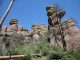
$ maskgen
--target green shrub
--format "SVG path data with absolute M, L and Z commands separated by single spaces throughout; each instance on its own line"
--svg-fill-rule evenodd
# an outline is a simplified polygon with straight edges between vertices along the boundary
M 31 55 L 40 53 L 40 50 L 38 46 L 36 45 L 32 45 L 34 44 L 30 45 L 25 45 L 16 47 L 18 48 L 19 55 L 20 54 L 24 54 L 25 55 L 30 54 Z
M 80 58 L 80 52 L 78 51 L 69 51 L 68 54 L 69 54 L 76 58 L 76 60 L 79 60 Z
M 48 60 L 79 60 L 79 56 L 80 57 L 77 53 L 76 56 L 74 53 L 73 55 L 74 51 L 73 53 L 71 52 L 65 51 L 67 52 L 61 51 L 63 52 L 59 51 L 52 51 L 54 52 L 50 52 L 48 56 Z
M 46 43 L 42 45 L 41 52 L 43 56 L 47 56 L 48 55 L 50 50 L 49 46 L 50 45 Z
M 58 59 L 56 60 L 62 59 L 63 55 L 63 53 L 58 52 L 54 51 L 56 52 L 50 52 L 48 58 L 48 60 L 51 60 L 56 59 L 54 60 Z
M 3 50 L 1 48 L 0 50 L 0 56 L 4 55 L 3 54 Z
M 16 47 L 19 49 L 19 54 L 24 54 L 25 55 L 33 53 L 32 52 L 31 48 L 30 47 L 30 46 L 23 45 L 25 46 L 20 46 Z
M 22 59 L 24 60 L 32 60 L 32 59 L 31 55 L 27 55 L 27 56 Z
M 63 60 L 77 60 L 75 57 L 69 54 L 67 54 L 63 56 L 62 59 Z
M 10 49 L 11 55 L 18 55 L 19 53 L 19 49 L 17 47 L 13 47 L 15 48 Z
M 6 50 L 0 49 L 0 56 L 2 56 L 7 55 L 7 51 L 9 50 Z

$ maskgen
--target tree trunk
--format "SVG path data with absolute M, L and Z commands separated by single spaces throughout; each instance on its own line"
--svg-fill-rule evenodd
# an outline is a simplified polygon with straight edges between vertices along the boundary
M 3 16 L 0 21 L 0 32 L 2 29 L 2 25 L 5 20 L 5 19 L 7 16 L 13 4 L 14 0 L 12 0 L 9 5 L 4 15 Z

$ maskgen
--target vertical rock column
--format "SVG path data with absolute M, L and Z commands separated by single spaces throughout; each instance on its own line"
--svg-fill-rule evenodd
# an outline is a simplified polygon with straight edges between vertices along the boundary
M 63 34 L 64 34 L 61 22 L 61 18 L 64 16 L 65 12 L 66 11 L 60 10 L 57 11 L 56 7 L 50 6 L 49 6 L 45 9 L 47 10 L 48 22 L 48 29 L 50 36 L 49 34 L 50 43 L 56 45 L 57 45 L 64 48 L 65 47 L 67 46 L 65 44 L 67 43 L 65 43 Z

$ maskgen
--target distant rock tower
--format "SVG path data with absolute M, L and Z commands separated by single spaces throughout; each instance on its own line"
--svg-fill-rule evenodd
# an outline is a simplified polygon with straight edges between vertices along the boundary
M 11 19 L 9 23 L 9 26 L 7 26 L 6 31 L 6 32 L 15 31 L 13 30 L 20 31 L 24 30 L 23 27 L 18 25 L 18 20 L 14 19 Z
M 8 32 L 15 30 L 17 31 L 18 29 L 17 22 L 19 22 L 15 19 L 11 19 L 9 23 L 9 25 L 6 29 L 6 32 L 10 31 Z
M 56 7 L 50 6 L 49 6 L 45 9 L 47 10 L 48 22 L 48 30 L 50 34 L 49 38 L 51 43 L 52 44 L 56 45 L 57 43 L 57 45 L 62 47 L 65 48 L 66 47 L 66 43 L 64 39 L 64 33 L 63 28 L 61 22 L 61 18 L 65 15 L 65 11 L 61 10 L 57 10 Z

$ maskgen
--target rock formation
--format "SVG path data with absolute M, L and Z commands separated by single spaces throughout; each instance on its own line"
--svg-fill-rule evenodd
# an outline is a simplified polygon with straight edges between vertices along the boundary
M 68 49 L 75 49 L 80 48 L 80 43 L 79 45 L 80 41 L 80 31 L 78 27 L 76 26 L 75 22 L 71 19 L 67 19 L 64 23 L 63 21 L 65 28 L 66 32 L 65 30 L 66 34 L 65 36 L 66 36 L 65 40 L 66 38 L 67 48 Z
M 67 33 L 68 35 L 73 36 L 79 33 L 80 32 L 78 27 L 76 26 L 75 22 L 71 19 L 67 19 L 64 23 L 65 29 L 66 27 Z
M 20 25 L 18 25 L 18 20 L 14 19 L 11 19 L 8 26 L 3 26 L 2 29 L 2 35 L 0 37 L 0 41 L 1 45 L 0 43 L 0 48 L 4 48 L 3 49 L 8 47 L 11 46 L 15 46 L 21 44 L 19 45 L 23 44 L 21 45 L 26 44 L 27 44 L 33 41 L 34 42 L 38 42 L 39 38 L 42 36 L 44 36 L 44 33 L 47 32 L 47 27 L 46 27 L 42 24 L 38 24 L 32 25 L 32 30 L 29 30 L 25 29 Z M 8 45 L 8 46 L 7 47 L 7 45 Z
M 56 45 L 57 44 L 59 46 L 64 48 L 65 47 L 68 49 L 73 49 L 80 48 L 80 44 L 78 43 L 80 43 L 80 39 L 79 34 L 80 36 L 80 32 L 79 27 L 78 29 L 74 21 L 71 19 L 70 18 L 63 22 L 61 22 L 61 18 L 64 16 L 65 12 L 66 11 L 60 10 L 56 11 L 58 10 L 56 8 L 52 6 L 49 6 L 45 9 L 47 10 L 48 22 L 48 30 L 50 34 L 49 37 L 51 44 Z M 63 47 L 63 45 L 64 45 L 64 46 Z
M 47 10 L 48 20 L 48 28 L 50 29 L 48 29 L 50 33 L 51 36 L 49 37 L 51 42 L 51 43 L 55 45 L 57 42 L 57 45 L 63 47 L 64 49 L 66 46 L 66 44 L 64 38 L 64 34 L 63 27 L 61 22 L 61 18 L 64 16 L 65 12 L 66 11 L 61 10 L 59 11 L 57 11 L 56 7 L 50 6 L 49 6 L 45 9 Z M 62 46 L 61 45 L 62 43 Z
M 30 30 L 24 28 L 20 25 L 18 25 L 18 20 L 14 19 L 11 19 L 8 26 L 3 26 L 2 29 L 0 36 L 0 48 L 4 49 L 9 47 L 12 46 L 12 47 L 20 44 L 21 45 L 28 44 L 33 42 L 34 43 L 38 42 L 40 39 L 40 37 L 44 37 L 45 35 L 45 33 L 49 33 L 48 36 L 48 42 L 49 40 L 50 44 L 57 45 L 64 48 L 65 47 L 68 49 L 75 49 L 80 48 L 80 32 L 79 27 L 78 29 L 74 21 L 75 20 L 70 19 L 70 18 L 63 22 L 61 22 L 61 18 L 65 15 L 65 11 L 62 10 L 56 11 L 56 8 L 52 6 L 49 6 L 45 9 L 47 10 L 48 22 L 48 27 L 47 27 L 43 24 L 36 24 L 32 25 L 32 29 Z

